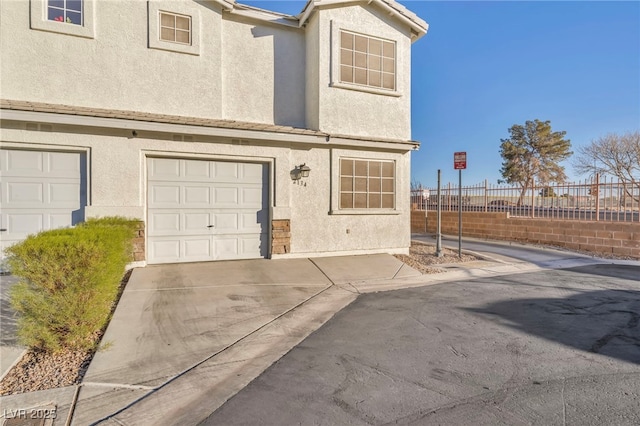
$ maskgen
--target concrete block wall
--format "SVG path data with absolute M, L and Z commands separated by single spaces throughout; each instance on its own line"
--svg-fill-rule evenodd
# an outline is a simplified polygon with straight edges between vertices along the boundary
M 512 218 L 505 212 L 492 213 L 474 212 L 462 212 L 462 236 L 545 244 L 577 250 L 582 250 L 599 254 L 611 254 L 629 257 L 640 260 L 640 223 L 582 221 L 536 218 Z M 458 212 L 442 212 L 441 228 L 442 234 L 457 235 L 458 231 Z M 425 231 L 431 233 L 436 233 L 436 212 L 427 212 Z M 421 232 L 419 216 L 425 211 L 413 211 L 412 216 L 412 232 Z

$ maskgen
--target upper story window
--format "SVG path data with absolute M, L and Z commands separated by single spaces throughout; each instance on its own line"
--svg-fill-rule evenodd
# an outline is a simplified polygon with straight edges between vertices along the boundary
M 48 20 L 78 25 L 83 25 L 83 0 L 48 0 L 47 5 L 47 16 Z
M 340 34 L 340 82 L 390 90 L 396 90 L 396 43 L 382 39 L 349 32 L 342 30 Z
M 171 0 L 148 0 L 148 48 L 200 56 L 200 7 L 197 2 L 187 2 Z
M 191 45 L 191 17 L 172 13 L 164 12 L 159 12 L 160 22 L 160 32 L 159 34 L 160 40 L 188 45 Z
M 94 19 L 94 0 L 30 0 L 30 23 L 31 29 L 69 35 L 86 38 L 95 38 Z
M 339 209 L 395 209 L 395 165 L 394 161 L 367 160 L 340 158 L 340 186 Z

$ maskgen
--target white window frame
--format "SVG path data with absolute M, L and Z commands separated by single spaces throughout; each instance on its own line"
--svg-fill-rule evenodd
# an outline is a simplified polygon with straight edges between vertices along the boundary
M 331 20 L 331 50 L 330 83 L 331 87 L 370 93 L 394 97 L 401 97 L 403 92 L 401 73 L 405 72 L 402 67 L 400 60 L 401 56 L 400 47 L 400 43 L 389 34 L 383 33 L 374 35 L 359 31 L 351 26 L 346 26 L 337 21 Z M 341 32 L 343 31 L 375 39 L 392 42 L 395 44 L 395 69 L 394 73 L 395 81 L 395 89 L 392 90 L 354 83 L 340 82 L 341 48 Z
M 148 48 L 193 55 L 197 56 L 201 54 L 200 31 L 200 12 L 198 8 L 189 3 L 170 1 L 150 1 L 148 4 Z M 185 44 L 178 42 L 162 40 L 160 37 L 160 12 L 175 15 L 189 17 L 191 20 L 191 44 Z
M 398 215 L 403 213 L 401 206 L 397 203 L 403 198 L 399 196 L 399 169 L 402 163 L 402 158 L 394 154 L 388 155 L 381 153 L 370 153 L 365 157 L 352 150 L 331 149 L 331 205 L 329 214 L 334 215 Z M 392 162 L 394 169 L 394 208 L 340 208 L 341 186 L 341 159 L 367 161 Z
M 72 24 L 54 21 L 48 19 L 48 0 L 30 0 L 30 25 L 31 29 L 93 39 L 95 38 L 95 29 L 94 0 L 82 0 L 83 5 L 82 16 L 83 21 L 82 25 Z

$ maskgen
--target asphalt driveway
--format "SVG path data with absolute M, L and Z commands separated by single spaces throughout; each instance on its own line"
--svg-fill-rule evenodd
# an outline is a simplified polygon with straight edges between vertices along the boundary
M 500 425 L 538 424 L 551 425 L 635 425 L 640 424 L 640 266 L 599 264 L 579 267 L 457 281 L 425 287 L 362 295 L 207 418 L 204 425 L 295 424 L 310 425 L 359 424 Z

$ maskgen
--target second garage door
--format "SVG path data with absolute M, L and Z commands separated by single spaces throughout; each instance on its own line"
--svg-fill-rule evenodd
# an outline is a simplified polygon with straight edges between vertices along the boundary
M 148 219 L 147 226 L 148 238 L 147 263 L 167 263 L 268 257 L 268 165 L 259 163 L 229 162 L 180 159 L 148 158 Z

